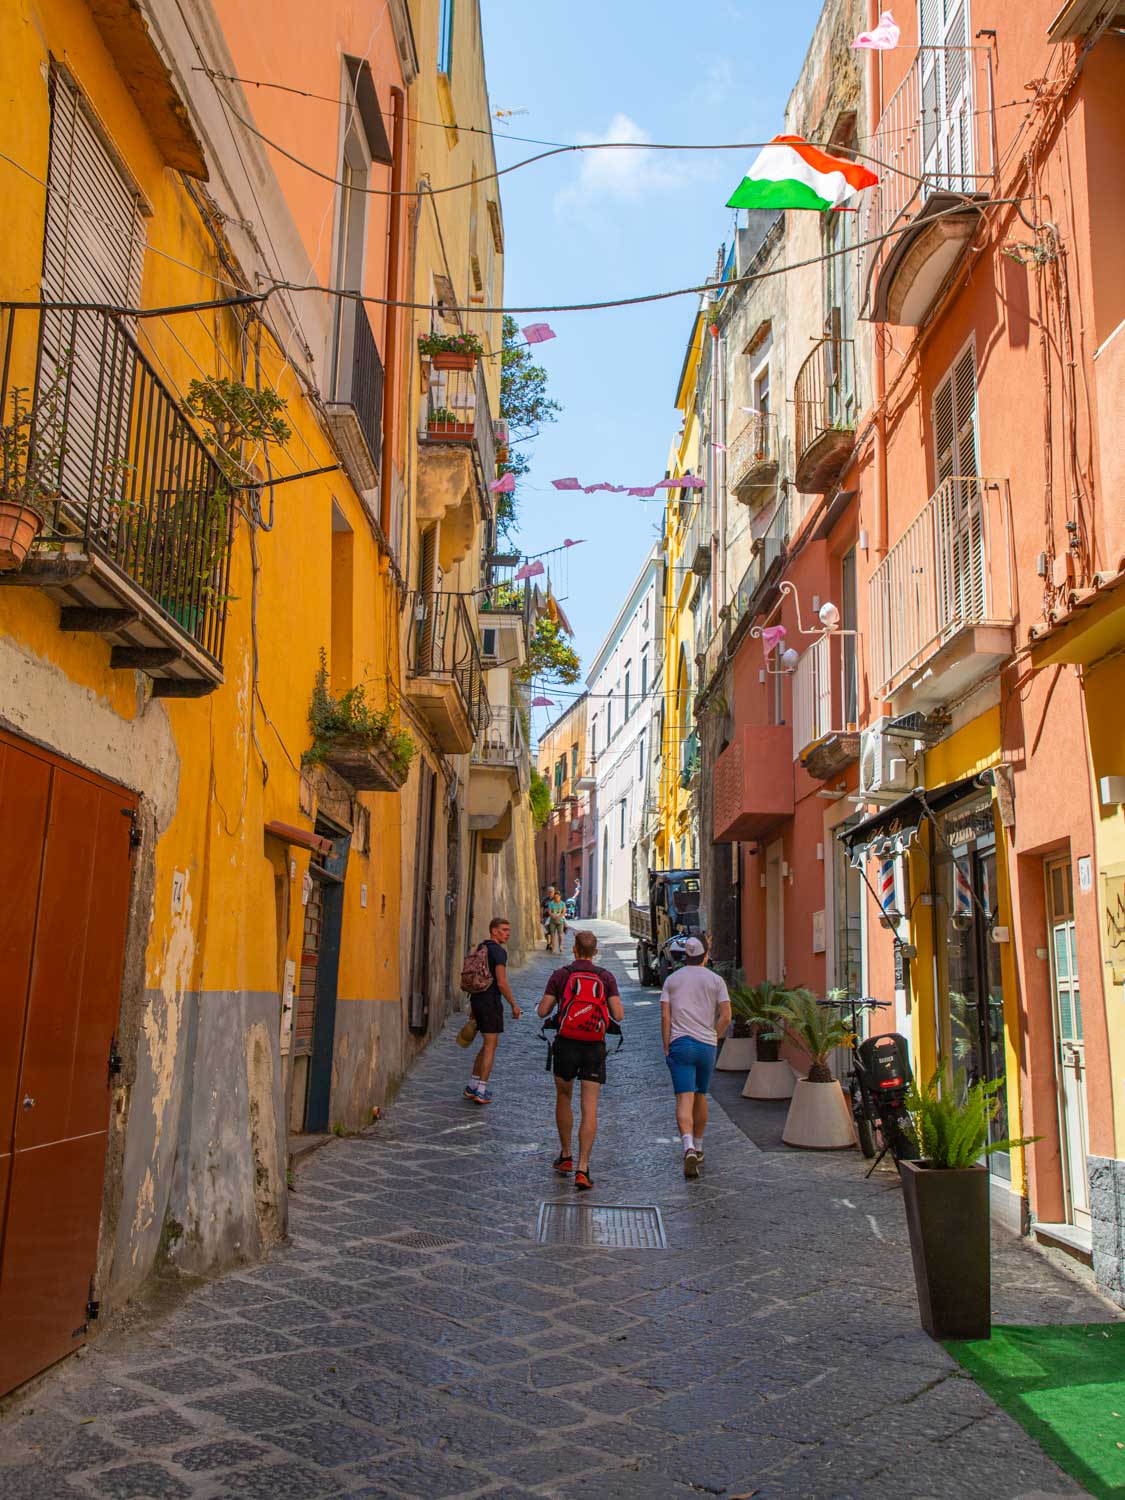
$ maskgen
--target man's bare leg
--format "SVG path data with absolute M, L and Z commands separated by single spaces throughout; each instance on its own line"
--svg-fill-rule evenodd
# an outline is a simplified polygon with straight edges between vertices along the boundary
M 600 1084 L 592 1081 L 581 1080 L 581 1116 L 579 1130 L 579 1153 L 576 1170 L 583 1172 L 588 1171 L 590 1158 L 597 1131 Z
M 472 1075 L 479 1080 L 481 1084 L 486 1084 L 490 1076 L 495 1058 L 498 1042 L 499 1033 L 482 1033 L 481 1038 L 481 1047 L 472 1068 Z
M 561 1153 L 563 1157 L 571 1157 L 571 1141 L 573 1130 L 572 1082 L 555 1077 L 556 1095 L 556 1123 L 560 1141 Z

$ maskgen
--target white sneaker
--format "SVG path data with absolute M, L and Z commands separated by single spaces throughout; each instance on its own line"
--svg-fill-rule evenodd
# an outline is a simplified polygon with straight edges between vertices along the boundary
M 690 1149 L 684 1152 L 683 1163 L 684 1177 L 690 1179 L 697 1179 L 699 1174 L 699 1153 L 694 1149 Z

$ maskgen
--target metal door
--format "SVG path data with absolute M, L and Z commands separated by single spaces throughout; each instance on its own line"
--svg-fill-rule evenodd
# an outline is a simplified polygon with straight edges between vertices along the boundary
M 1049 862 L 1046 867 L 1053 1017 L 1059 1102 L 1059 1116 L 1067 1206 L 1067 1221 L 1088 1230 L 1091 1225 L 1087 1168 L 1088 1135 L 1083 1032 L 1076 941 L 1071 864 L 1069 859 Z
M 315 1001 L 312 1036 L 312 1053 L 309 1064 L 305 1116 L 305 1130 L 315 1133 L 327 1131 L 329 1124 L 338 978 L 344 904 L 344 882 L 351 836 L 317 820 L 316 833 L 333 840 L 332 853 L 311 867 L 314 889 L 320 887 L 321 925 L 315 984 Z
M 0 732 L 0 867 L 8 874 L 0 907 L 0 962 L 5 998 L 0 1010 L 0 1395 L 66 1355 L 84 1341 L 93 1299 L 109 1110 L 111 1066 L 118 1017 L 131 876 L 131 834 L 136 806 L 134 795 Z

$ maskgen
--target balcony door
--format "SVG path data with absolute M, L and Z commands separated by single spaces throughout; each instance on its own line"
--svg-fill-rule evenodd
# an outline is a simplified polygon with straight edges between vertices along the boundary
M 1083 1026 L 1078 968 L 1071 864 L 1069 859 L 1048 862 L 1046 868 L 1049 936 L 1060 1133 L 1062 1139 L 1068 1222 L 1088 1230 L 1091 1224 L 1087 1167 L 1088 1135 Z
M 934 393 L 932 413 L 935 475 L 937 490 L 932 521 L 937 622 L 940 633 L 955 630 L 963 623 L 986 618 L 983 517 L 980 499 L 976 384 L 975 379 L 975 344 L 969 341 Z
M 923 147 L 923 173 L 927 191 L 974 192 L 972 85 L 968 0 L 919 0 L 919 33 L 922 45 L 918 63 Z
M 348 110 L 349 124 L 345 135 L 340 172 L 341 185 L 338 196 L 335 283 L 337 288 L 359 292 L 363 290 L 367 238 L 368 188 L 371 176 L 372 156 L 357 108 Z M 357 320 L 365 316 L 363 304 L 351 299 L 337 299 L 333 355 L 333 394 L 336 401 L 351 401 Z

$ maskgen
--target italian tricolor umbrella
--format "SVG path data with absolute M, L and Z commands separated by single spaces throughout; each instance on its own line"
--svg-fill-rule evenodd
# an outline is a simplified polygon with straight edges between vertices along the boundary
M 753 209 L 805 209 L 823 211 L 840 208 L 864 189 L 878 183 L 876 174 L 853 161 L 831 155 L 798 136 L 779 135 L 763 148 L 728 203 L 727 207 Z

